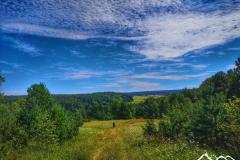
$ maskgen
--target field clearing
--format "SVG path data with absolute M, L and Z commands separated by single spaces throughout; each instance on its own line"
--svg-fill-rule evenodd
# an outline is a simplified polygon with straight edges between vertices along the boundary
M 162 95 L 148 95 L 146 96 L 133 96 L 133 102 L 131 103 L 138 104 L 144 102 L 147 98 L 151 97 L 156 98 L 162 97 Z
M 42 148 L 31 146 L 24 150 L 18 153 L 13 153 L 8 155 L 7 159 L 32 160 L 101 160 L 161 160 L 191 160 L 191 159 L 195 160 L 202 154 L 206 152 L 196 147 L 191 148 L 184 144 L 171 144 L 149 143 L 143 136 L 143 132 L 142 127 L 145 123 L 145 119 L 135 119 L 133 120 L 115 120 L 116 127 L 112 128 L 113 120 L 105 121 L 93 121 L 85 123 L 80 129 L 80 134 L 73 139 L 68 141 L 60 146 L 42 146 Z

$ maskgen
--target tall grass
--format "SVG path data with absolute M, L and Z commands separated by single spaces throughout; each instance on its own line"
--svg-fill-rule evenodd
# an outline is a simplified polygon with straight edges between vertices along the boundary
M 142 127 L 146 121 L 141 119 L 137 119 L 135 120 L 119 120 L 115 121 L 117 127 L 113 128 L 112 125 L 113 121 L 93 121 L 85 123 L 80 129 L 80 134 L 72 139 L 59 146 L 42 146 L 38 144 L 31 144 L 29 147 L 17 152 L 13 152 L 8 155 L 5 159 L 33 160 L 102 160 L 149 160 L 159 160 L 195 160 L 202 155 L 206 151 L 196 146 L 189 146 L 183 143 L 171 143 L 165 144 L 157 142 L 150 142 L 143 136 L 143 132 Z

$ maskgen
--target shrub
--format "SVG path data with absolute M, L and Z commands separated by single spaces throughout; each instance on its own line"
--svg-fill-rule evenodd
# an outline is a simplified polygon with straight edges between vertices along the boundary
M 73 124 L 74 122 L 72 117 L 59 105 L 56 102 L 52 97 L 47 89 L 44 84 L 33 84 L 28 90 L 28 95 L 26 99 L 26 103 L 24 106 L 19 118 L 21 124 L 24 128 L 27 133 L 29 138 L 38 142 L 45 143 L 59 143 L 73 136 L 73 130 L 77 130 L 78 126 Z
M 240 99 L 238 98 L 236 98 L 232 100 L 225 104 L 226 116 L 226 121 L 220 125 L 220 127 L 223 131 L 223 139 L 224 145 L 234 152 L 239 154 L 237 155 L 240 156 L 240 117 Z
M 0 158 L 7 154 L 11 149 L 15 149 L 20 148 L 26 145 L 27 143 L 27 135 L 25 131 L 23 129 L 17 122 L 17 114 L 11 106 L 7 105 L 0 105 Z
M 149 119 L 151 120 L 147 120 L 147 121 L 144 127 L 143 126 L 144 131 L 144 135 L 148 136 L 152 136 L 156 135 L 158 130 L 156 125 L 153 119 Z
M 224 132 L 220 126 L 225 122 L 225 116 L 226 114 L 224 108 L 225 96 L 222 94 L 217 94 L 216 96 L 212 96 L 208 98 L 208 100 L 201 102 L 194 106 L 193 115 L 191 119 L 189 119 L 188 131 L 192 134 L 192 138 L 196 141 L 202 143 L 200 144 L 204 144 L 212 146 L 218 146 L 222 145 L 223 137 Z

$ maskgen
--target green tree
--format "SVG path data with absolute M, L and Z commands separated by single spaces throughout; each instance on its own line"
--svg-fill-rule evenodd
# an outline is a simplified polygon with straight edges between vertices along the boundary
M 226 116 L 225 118 L 226 112 L 225 114 L 224 104 L 226 100 L 226 96 L 221 93 L 210 97 L 206 100 L 195 104 L 193 108 L 194 108 L 192 116 L 189 122 L 188 128 L 191 135 L 194 140 L 203 144 L 209 145 L 215 147 L 213 146 L 218 146 L 222 144 L 223 136 L 224 132 L 220 125 L 225 122 Z
M 174 106 L 174 108 L 173 108 L 166 113 L 168 114 L 163 115 L 162 119 L 160 120 L 159 127 L 159 133 L 163 135 L 164 137 L 169 138 L 172 140 L 176 140 L 185 136 L 185 126 L 187 122 L 189 117 L 188 116 L 187 112 L 183 111 L 180 106 Z
M 5 79 L 0 72 L 0 86 L 5 80 Z
M 238 58 L 235 62 L 236 69 L 234 69 L 238 72 L 240 72 L 240 58 Z
M 19 110 L 17 102 L 15 102 L 14 105 L 6 105 L 0 104 L 0 159 L 10 151 L 13 149 L 18 149 L 24 147 L 27 143 L 27 134 L 21 126 L 19 125 L 18 121 L 17 117 L 18 119 Z
M 217 73 L 213 76 L 207 79 L 201 84 L 199 88 L 202 94 L 202 97 L 205 97 L 217 94 L 218 93 L 223 92 L 225 95 L 228 91 L 228 80 L 227 75 L 223 72 L 219 72 Z
M 229 101 L 229 102 L 224 105 L 226 112 L 226 121 L 220 125 L 220 127 L 223 131 L 223 141 L 224 145 L 228 147 L 228 148 L 236 153 L 238 153 L 238 156 L 240 156 L 240 117 L 240 99 L 238 98 L 234 98 L 234 99 Z
M 240 97 L 240 59 L 239 57 L 235 63 L 236 67 L 236 68 L 229 70 L 227 75 L 228 79 L 228 87 L 229 85 L 228 97 L 231 98 L 235 96 Z
M 2 76 L 0 72 L 0 87 L 1 85 L 5 80 L 3 76 Z M 0 92 L 0 102 L 3 98 L 3 93 Z
M 155 136 L 157 134 L 158 130 L 156 125 L 153 119 L 151 119 L 147 120 L 147 121 L 144 127 L 143 126 L 144 131 L 144 135 L 149 136 Z
M 118 117 L 121 119 L 132 119 L 135 115 L 135 111 L 133 105 L 127 103 L 123 101 L 121 104 L 120 108 L 119 109 Z
M 23 125 L 30 139 L 35 140 L 42 143 L 55 143 L 64 141 L 72 136 L 72 128 L 77 126 L 72 125 L 73 121 L 72 117 L 67 114 L 63 108 L 57 104 L 50 94 L 50 93 L 44 84 L 33 84 L 28 90 L 28 95 L 26 99 L 26 103 L 24 106 L 19 118 L 21 125 Z

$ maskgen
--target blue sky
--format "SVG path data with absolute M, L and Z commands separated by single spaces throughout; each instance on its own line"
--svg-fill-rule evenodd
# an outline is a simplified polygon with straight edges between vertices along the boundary
M 26 90 L 32 83 L 44 82 L 52 93 L 87 93 L 109 91 L 123 92 L 159 90 L 189 88 L 196 87 L 206 78 L 221 70 L 226 71 L 233 66 L 235 59 L 240 56 L 240 0 L 165 0 L 131 0 L 127 1 L 123 0 L 116 1 L 112 0 L 33 0 L 0 0 L 0 70 L 6 79 L 5 83 L 1 86 L 1 90 L 8 95 L 26 94 Z

